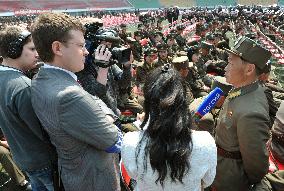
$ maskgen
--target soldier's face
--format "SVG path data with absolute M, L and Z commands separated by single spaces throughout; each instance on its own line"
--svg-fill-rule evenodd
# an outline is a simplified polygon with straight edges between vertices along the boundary
M 192 62 L 196 63 L 197 61 L 198 63 L 199 58 L 199 54 L 193 54 L 192 57 Z
M 243 82 L 244 83 L 246 79 L 245 72 L 245 67 L 246 67 L 243 60 L 238 56 L 237 56 L 234 54 L 230 53 L 228 60 L 228 64 L 225 68 L 225 73 L 226 81 L 231 84 L 236 88 L 243 86 Z
M 121 28 L 121 32 L 124 33 L 126 33 L 126 27 L 122 27 L 124 28 Z
M 167 42 L 168 45 L 171 46 L 174 44 L 175 44 L 175 39 L 168 39 Z
M 162 37 L 159 35 L 158 34 L 155 38 L 156 43 L 157 42 L 161 42 L 162 41 Z
M 146 63 L 151 64 L 157 59 L 157 54 L 151 54 L 153 55 L 149 55 L 145 57 L 145 59 Z
M 209 51 L 208 49 L 202 48 L 199 50 L 199 53 L 203 56 L 204 56 L 208 55 Z
M 168 54 L 167 50 L 161 50 L 163 51 L 159 51 L 159 57 L 163 59 L 166 59 Z
M 180 74 L 183 78 L 186 78 L 189 72 L 189 69 L 187 68 L 183 68 L 179 70 Z

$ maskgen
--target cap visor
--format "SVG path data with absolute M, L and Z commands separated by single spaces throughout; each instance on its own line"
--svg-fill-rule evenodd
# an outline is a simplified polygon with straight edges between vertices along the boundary
M 225 51 L 233 54 L 237 56 L 240 56 L 238 53 L 233 50 L 232 50 L 225 48 L 224 49 Z

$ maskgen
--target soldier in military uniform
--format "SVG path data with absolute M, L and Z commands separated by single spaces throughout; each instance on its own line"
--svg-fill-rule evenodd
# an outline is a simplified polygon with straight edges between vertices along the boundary
M 268 82 L 266 85 L 266 86 L 270 88 L 272 91 L 274 99 L 278 99 L 277 100 L 279 104 L 283 99 L 284 101 L 284 71 L 284 67 L 279 65 L 274 70 L 274 74 L 276 75 L 277 79 L 274 83 L 271 79 L 269 84 Z
M 177 32 L 176 39 L 175 37 L 177 43 L 179 47 L 179 50 L 185 50 L 186 46 L 187 48 L 187 43 L 186 39 L 182 36 L 182 34 L 185 28 L 183 25 L 180 25 L 176 27 L 176 34 Z
M 149 48 L 144 51 L 144 62 L 142 66 L 138 66 L 136 70 L 136 85 L 139 91 L 142 91 L 146 78 L 149 73 L 149 72 L 158 67 L 156 60 L 157 58 L 157 49 L 155 48 Z M 141 93 L 142 95 L 142 92 Z
M 199 59 L 196 63 L 197 69 L 198 69 L 198 73 L 200 77 L 205 84 L 205 85 L 210 87 L 211 83 L 212 83 L 212 79 L 207 75 L 207 66 L 213 62 L 213 58 L 211 54 L 210 56 L 210 49 L 212 48 L 212 44 L 210 44 L 204 41 L 202 41 L 200 45 L 200 47 L 199 51 L 200 55 Z
M 276 115 L 276 118 L 271 132 L 272 136 L 270 140 L 268 141 L 268 145 L 270 157 L 270 167 L 269 169 L 270 173 L 269 173 L 262 179 L 261 183 L 257 184 L 254 188 L 253 191 L 283 191 L 284 189 L 284 102 L 282 102 L 278 111 Z
M 120 26 L 119 37 L 124 41 L 122 42 L 126 42 L 126 38 L 129 37 L 131 37 L 131 33 L 130 33 L 126 31 L 127 29 L 127 28 L 126 24 L 121 24 Z
M 173 57 L 175 56 L 179 48 L 177 43 L 175 39 L 176 34 L 172 33 L 170 33 L 167 35 L 166 42 L 167 46 L 168 44 L 168 56 Z
M 207 95 L 210 88 L 205 85 L 200 76 L 198 72 L 198 69 L 196 65 L 199 59 L 199 51 L 198 47 L 193 46 L 188 49 L 187 56 L 188 57 L 190 62 L 193 62 L 193 67 L 190 67 L 189 70 L 188 76 L 186 77 L 186 81 L 190 84 L 194 98 L 202 97 Z
M 182 56 L 178 57 L 175 57 L 172 62 L 172 63 L 174 67 L 181 75 L 185 80 L 188 74 L 190 66 L 191 67 L 193 67 L 193 63 L 189 61 L 187 56 Z M 185 81 L 187 90 L 186 89 L 187 97 L 187 101 L 188 107 L 194 99 L 190 85 L 190 84 Z
M 216 130 L 215 138 L 216 142 L 218 155 L 216 175 L 213 185 L 213 189 L 219 191 L 245 191 L 250 190 L 251 186 L 259 182 L 264 177 L 268 170 L 268 152 L 266 147 L 266 143 L 269 138 L 269 110 L 267 100 L 262 87 L 258 81 L 258 76 L 271 56 L 271 53 L 250 39 L 242 37 L 234 46 L 231 50 L 226 50 L 230 53 L 229 58 L 229 62 L 226 68 L 226 81 L 234 87 L 228 95 L 220 112 Z
M 271 65 L 270 62 L 268 62 L 262 71 L 262 75 L 261 73 L 258 78 L 262 85 L 264 89 L 264 92 L 266 96 L 269 106 L 270 125 L 271 128 L 273 124 L 276 114 L 277 110 L 278 112 L 278 106 L 279 108 L 280 104 L 278 105 L 274 99 L 272 90 L 269 87 L 269 81 L 268 81 L 271 69 Z
M 163 34 L 163 33 L 159 31 L 155 31 L 153 34 L 153 42 L 152 43 L 154 47 L 157 47 L 157 45 L 164 43 Z
M 209 44 L 213 44 L 212 45 L 210 52 L 210 53 L 215 61 L 221 61 L 219 60 L 227 61 L 227 59 L 228 55 L 226 51 L 221 49 L 216 46 L 220 41 L 220 37 L 216 36 L 215 35 L 211 33 L 207 33 L 205 37 L 206 42 L 211 43 Z M 223 67 L 220 69 L 224 70 L 225 66 L 221 66 Z M 218 67 L 218 62 L 214 65 Z
M 157 45 L 158 57 L 157 65 L 160 66 L 161 66 L 167 63 L 172 64 L 172 58 L 168 56 L 168 48 L 167 44 L 164 43 L 162 44 Z
M 134 59 L 135 61 L 140 62 L 142 61 L 142 57 L 143 51 L 141 43 L 140 45 L 140 41 L 142 38 L 142 33 L 140 31 L 136 31 L 134 32 L 134 36 L 135 42 L 133 44 L 132 55 L 133 53 Z

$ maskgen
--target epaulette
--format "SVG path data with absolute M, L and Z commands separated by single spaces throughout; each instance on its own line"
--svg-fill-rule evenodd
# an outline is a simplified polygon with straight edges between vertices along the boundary
M 232 99 L 237 97 L 241 95 L 241 90 L 237 90 L 239 91 L 235 91 L 229 92 L 227 97 L 229 98 L 227 99 Z

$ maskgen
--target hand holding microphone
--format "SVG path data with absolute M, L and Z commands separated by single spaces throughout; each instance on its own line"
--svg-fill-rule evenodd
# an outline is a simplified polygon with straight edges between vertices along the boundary
M 214 108 L 218 101 L 224 94 L 222 90 L 219 88 L 217 87 L 209 93 L 205 98 L 201 104 L 199 106 L 195 112 L 193 116 L 196 122 L 198 122 L 203 116 L 209 112 Z

